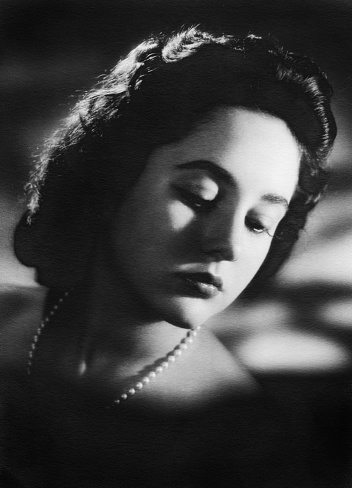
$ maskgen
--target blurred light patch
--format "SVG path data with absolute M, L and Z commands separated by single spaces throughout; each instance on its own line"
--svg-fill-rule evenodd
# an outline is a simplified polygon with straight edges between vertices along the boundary
M 339 96 L 339 100 L 333 100 L 333 109 L 338 129 L 337 135 L 330 158 L 331 165 L 335 168 L 350 167 L 350 160 L 352 149 L 352 143 L 350 135 L 352 130 L 352 124 L 350 108 L 349 93 L 344 93 L 340 88 Z
M 351 356 L 347 349 L 332 340 L 322 337 L 315 336 L 306 333 L 286 332 L 273 332 L 275 333 L 261 334 L 253 337 L 246 341 L 236 349 L 235 353 L 248 369 L 262 373 L 297 373 L 302 374 L 321 373 L 325 374 L 339 371 L 346 368 L 351 367 Z
M 320 321 L 334 327 L 352 329 L 352 298 L 350 299 L 342 299 L 334 300 L 320 307 L 317 312 L 317 316 Z
M 260 302 L 252 304 L 250 306 L 237 302 L 220 315 L 213 318 L 209 324 L 215 333 L 239 333 L 246 335 L 270 330 L 281 329 L 292 321 L 291 318 L 292 312 L 288 306 L 282 302 L 271 300 L 273 301 Z
M 0 197 L 0 281 L 0 285 L 6 285 L 29 286 L 34 287 L 38 286 L 35 280 L 35 273 L 34 269 L 25 267 L 19 262 L 15 256 L 13 248 L 13 234 L 15 226 L 24 208 L 21 202 L 8 199 L 4 197 Z
M 279 280 L 285 284 L 292 284 L 312 282 L 325 282 L 351 285 L 352 281 L 352 233 L 351 233 L 329 242 L 324 241 L 321 245 L 308 250 L 300 256 L 296 255 L 291 259 L 280 273 Z
M 313 245 L 320 246 L 324 240 L 332 244 L 342 236 L 346 235 L 352 231 L 352 216 L 351 212 L 352 200 L 351 190 L 328 193 L 314 210 L 308 218 L 308 222 L 306 228 L 301 237 L 303 238 L 301 248 L 305 248 L 302 246 Z M 352 175 L 351 180 L 352 183 Z

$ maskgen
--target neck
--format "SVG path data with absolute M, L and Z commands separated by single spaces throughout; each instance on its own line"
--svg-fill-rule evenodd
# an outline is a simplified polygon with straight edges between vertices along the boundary
M 96 358 L 104 358 L 108 360 L 119 361 L 126 365 L 133 364 L 137 362 L 144 365 L 171 351 L 175 346 L 186 334 L 186 330 L 180 327 L 175 326 L 157 317 L 153 311 L 141 300 L 119 272 L 116 267 L 112 266 L 108 256 L 103 253 L 99 253 L 86 288 L 81 292 L 86 301 L 86 324 L 82 350 L 82 361 L 93 364 Z

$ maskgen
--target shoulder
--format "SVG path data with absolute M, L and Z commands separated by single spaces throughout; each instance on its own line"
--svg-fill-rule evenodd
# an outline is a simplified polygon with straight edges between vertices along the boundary
M 0 285 L 0 334 L 1 338 L 0 345 L 0 371 L 6 373 L 24 368 L 27 355 L 34 333 L 40 322 L 47 289 L 37 286 L 22 286 Z

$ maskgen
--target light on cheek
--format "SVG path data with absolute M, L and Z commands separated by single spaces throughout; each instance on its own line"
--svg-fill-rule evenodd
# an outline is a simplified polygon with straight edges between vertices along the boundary
M 194 217 L 194 212 L 189 208 L 182 203 L 183 202 L 175 201 L 168 205 L 168 213 L 172 229 L 176 231 L 181 230 L 191 223 L 191 222 Z

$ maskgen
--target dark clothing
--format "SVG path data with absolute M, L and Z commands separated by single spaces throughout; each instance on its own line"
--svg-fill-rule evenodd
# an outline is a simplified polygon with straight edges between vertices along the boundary
M 1 404 L 3 408 L 5 466 L 0 479 L 2 488 L 91 488 L 95 487 L 152 488 L 350 488 L 351 422 L 351 405 L 348 397 L 350 377 L 337 374 L 329 377 L 300 375 L 263 375 L 255 377 L 261 386 L 258 392 L 238 396 L 224 395 L 194 409 L 165 411 L 161 407 L 142 409 L 131 401 L 116 409 L 109 410 L 88 392 L 85 398 L 67 385 L 53 378 L 52 391 L 43 391 L 33 386 L 26 376 L 13 374 L 17 392 Z M 12 297 L 12 307 L 16 302 L 16 297 Z M 30 299 L 36 300 L 34 291 Z

